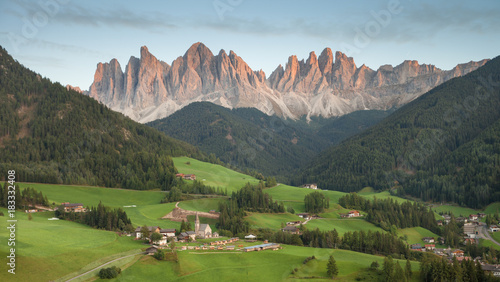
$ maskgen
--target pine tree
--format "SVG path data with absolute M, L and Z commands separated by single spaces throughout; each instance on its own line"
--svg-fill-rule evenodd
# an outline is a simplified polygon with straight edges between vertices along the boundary
M 408 280 L 412 277 L 412 273 L 411 264 L 409 259 L 407 259 L 405 269 L 405 275 Z
M 385 258 L 383 264 L 383 269 L 384 277 L 386 281 L 392 281 L 394 276 L 394 265 L 393 260 L 391 256 L 389 256 Z
M 329 260 L 327 266 L 327 273 L 328 277 L 334 278 L 334 277 L 338 275 L 338 268 L 336 264 L 336 262 L 333 256 L 331 255 L 330 254 Z
M 405 273 L 402 268 L 398 261 L 396 264 L 395 262 L 394 273 L 394 281 L 399 281 L 403 282 L 407 281 L 407 279 L 405 275 Z

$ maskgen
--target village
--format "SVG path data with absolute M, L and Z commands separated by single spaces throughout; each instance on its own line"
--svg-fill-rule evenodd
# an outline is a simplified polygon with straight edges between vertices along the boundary
M 153 255 L 163 249 L 169 249 L 174 241 L 175 251 L 231 251 L 246 252 L 270 250 L 276 251 L 283 247 L 278 243 L 274 243 L 263 240 L 259 243 L 256 235 L 248 234 L 242 238 L 233 237 L 229 238 L 222 237 L 208 224 L 200 223 L 199 212 L 195 212 L 194 230 L 179 232 L 175 228 L 164 229 L 159 226 L 148 226 L 146 231 L 144 227 L 138 226 L 133 233 L 127 236 L 133 236 L 135 240 L 144 240 L 148 246 L 144 252 L 148 255 Z M 466 256 L 463 249 L 443 248 L 436 247 L 437 244 L 444 245 L 445 241 L 443 237 L 424 237 L 420 239 L 426 244 L 419 243 L 408 245 L 411 251 L 432 253 L 446 259 L 451 263 L 454 259 L 458 261 L 467 260 L 479 261 L 484 271 L 489 272 L 496 276 L 500 276 L 500 265 L 483 264 L 480 257 L 474 257 Z M 472 214 L 467 217 L 455 217 L 456 222 L 463 224 L 463 244 L 478 244 L 480 238 L 488 236 L 488 232 L 492 233 L 500 230 L 497 223 L 488 226 L 479 220 L 487 215 L 483 213 Z M 316 215 L 305 213 L 299 213 L 295 215 L 306 221 L 289 221 L 281 228 L 282 232 L 301 235 L 301 226 L 312 220 L 320 218 Z M 87 211 L 83 204 L 64 202 L 60 207 L 66 212 L 80 213 Z M 352 210 L 346 213 L 339 214 L 341 219 L 358 218 L 363 216 L 358 210 Z M 445 214 L 437 222 L 440 226 L 449 224 L 452 219 L 450 215 Z M 195 180 L 195 175 L 179 175 L 179 177 L 187 177 Z M 45 210 L 26 210 L 27 213 Z M 213 215 L 218 214 L 212 209 L 209 213 Z M 143 237 L 146 232 L 147 238 Z

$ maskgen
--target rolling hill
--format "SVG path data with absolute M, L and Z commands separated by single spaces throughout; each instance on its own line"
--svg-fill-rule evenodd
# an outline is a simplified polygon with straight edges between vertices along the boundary
M 339 145 L 331 148 L 322 153 L 316 158 L 292 181 L 295 185 L 314 182 L 327 189 L 343 191 L 357 191 L 368 186 L 380 190 L 400 186 L 400 193 L 412 195 L 427 200 L 454 202 L 476 208 L 485 206 L 492 202 L 500 200 L 500 111 L 500 56 L 479 69 L 463 77 L 453 79 L 437 87 L 395 112 L 383 121 L 364 132 L 344 141 Z
M 66 88 L 25 68 L 11 57 L 4 49 L 0 47 L 0 109 L 1 113 L 0 124 L 0 178 L 5 178 L 8 170 L 16 170 L 17 181 L 52 183 L 79 184 L 136 189 L 148 189 L 159 188 L 167 190 L 171 187 L 176 172 L 171 156 L 189 155 L 201 157 L 202 155 L 195 147 L 167 136 L 149 127 L 135 122 L 121 114 L 112 111 L 100 103 L 75 91 Z
M 286 181 L 285 175 L 292 171 L 296 170 L 322 150 L 366 129 L 380 121 L 388 115 L 389 111 L 364 111 L 356 112 L 337 118 L 326 119 L 316 118 L 309 122 L 303 121 L 284 120 L 275 116 L 269 116 L 256 109 L 248 108 L 229 109 L 207 102 L 197 102 L 187 106 L 168 117 L 147 124 L 161 131 L 170 136 L 187 142 L 198 147 L 207 154 L 213 153 L 223 161 L 241 169 L 257 170 L 268 175 L 278 176 L 279 180 Z

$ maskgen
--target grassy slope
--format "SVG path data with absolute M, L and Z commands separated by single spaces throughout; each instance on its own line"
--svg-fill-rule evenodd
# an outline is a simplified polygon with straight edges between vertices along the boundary
M 17 211 L 16 216 L 17 221 L 16 244 L 17 266 L 16 281 L 46 281 L 53 280 L 72 272 L 77 271 L 89 263 L 112 255 L 144 247 L 138 241 L 134 241 L 132 237 L 120 237 L 113 232 L 98 230 L 79 224 L 67 221 L 49 221 L 48 218 L 53 216 L 52 212 L 33 214 L 33 219 L 29 222 L 27 214 Z M 0 281 L 10 281 L 12 275 L 3 270 L 0 274 Z M 6 254 L 8 250 L 7 244 L 0 244 L 0 253 Z M 7 242 L 7 233 L 2 231 L 0 237 L 0 242 Z M 5 266 L 6 258 L 2 255 L 0 263 Z M 2 230 L 6 229 L 6 221 L 2 222 Z M 0 210 L 6 214 L 5 208 Z
M 185 201 L 180 202 L 178 206 L 183 209 L 197 211 L 205 212 L 209 212 L 211 210 L 218 210 L 218 205 L 220 201 L 223 201 L 227 199 L 221 198 L 203 198 L 201 199 L 200 199 Z
M 248 215 L 246 218 L 250 224 L 252 228 L 267 228 L 277 230 L 281 228 L 281 223 L 285 223 L 289 221 L 305 221 L 298 216 L 287 213 L 282 214 L 260 213 L 248 213 Z
M 172 211 L 176 203 L 160 204 L 161 199 L 165 196 L 164 192 L 152 191 L 138 191 L 122 189 L 102 188 L 98 187 L 76 186 L 45 184 L 19 183 L 22 189 L 28 187 L 33 187 L 48 197 L 50 203 L 54 202 L 58 204 L 62 202 L 82 203 L 86 206 L 97 206 L 100 200 L 104 205 L 117 208 L 122 207 L 130 218 L 134 226 L 151 225 L 157 225 L 163 228 L 171 228 L 178 227 L 178 223 L 171 222 L 160 218 Z M 125 206 L 137 205 L 135 207 L 125 207 Z
M 81 203 L 87 206 L 97 206 L 100 200 L 105 206 L 116 207 L 121 207 L 129 205 L 147 205 L 158 204 L 165 196 L 165 192 L 142 191 L 119 189 L 82 186 L 48 184 L 26 183 L 17 183 L 22 187 L 20 188 L 32 187 L 41 192 L 48 197 L 50 203 L 54 202 L 57 204 L 64 202 Z
M 173 158 L 174 164 L 179 173 L 190 174 L 196 174 L 197 180 L 202 181 L 204 184 L 215 187 L 227 188 L 228 194 L 241 188 L 248 182 L 256 184 L 260 181 L 252 177 L 226 168 L 222 166 L 199 161 L 197 160 L 186 157 L 177 157 Z M 190 164 L 186 164 L 188 161 Z
M 334 256 L 339 267 L 339 276 L 341 280 L 348 279 L 352 275 L 367 268 L 374 261 L 383 262 L 383 257 L 342 250 L 323 249 L 289 246 L 284 246 L 283 250 L 244 253 L 200 252 L 191 252 L 187 251 L 179 252 L 179 263 L 167 262 L 158 262 L 151 258 L 145 258 L 126 270 L 122 274 L 116 281 L 147 281 L 156 279 L 160 277 L 169 277 L 169 281 L 279 281 L 291 279 L 291 270 L 297 267 L 301 269 L 295 277 L 308 276 L 326 277 L 326 261 L 330 254 Z M 302 263 L 305 258 L 314 255 L 319 263 L 304 266 Z M 413 262 L 412 266 L 414 271 L 418 270 L 418 263 Z
M 399 229 L 398 232 L 398 236 L 402 236 L 407 235 L 408 237 L 407 243 L 412 244 L 420 243 L 422 246 L 429 243 L 422 242 L 422 238 L 425 237 L 433 237 L 437 240 L 439 236 L 431 231 L 421 227 L 412 227 L 414 228 Z M 437 247 L 442 247 L 444 246 L 439 246 L 436 244 Z
M 315 219 L 317 220 L 312 220 L 308 222 L 306 226 L 310 230 L 317 228 L 322 231 L 326 231 L 336 229 L 338 233 L 342 236 L 345 232 L 352 231 L 362 231 L 360 230 L 368 231 L 368 230 L 385 232 L 381 228 L 374 225 L 362 219 Z

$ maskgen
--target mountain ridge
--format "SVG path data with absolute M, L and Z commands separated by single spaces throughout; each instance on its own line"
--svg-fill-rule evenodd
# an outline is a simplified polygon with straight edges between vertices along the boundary
M 345 140 L 340 144 L 326 150 L 313 159 L 297 176 L 293 177 L 292 184 L 312 183 L 317 182 L 319 186 L 327 189 L 343 191 L 358 191 L 366 187 L 372 187 L 377 190 L 394 189 L 401 195 L 409 195 L 427 200 L 448 202 L 453 202 L 475 208 L 483 207 L 492 202 L 500 200 L 500 125 L 500 57 L 496 57 L 480 68 L 466 76 L 455 78 L 440 85 L 408 104 L 400 108 L 381 122 L 362 133 Z
M 343 115 L 357 110 L 372 109 L 385 110 L 405 104 L 434 87 L 452 78 L 464 75 L 485 64 L 488 60 L 460 64 L 448 71 L 441 70 L 432 65 L 420 64 L 416 61 L 405 61 L 398 66 L 385 65 L 374 71 L 364 65 L 357 67 L 353 59 L 338 51 L 334 54 L 330 48 L 325 48 L 318 58 L 313 51 L 306 60 L 300 60 L 294 55 L 290 56 L 284 68 L 281 64 L 267 77 L 263 70 L 253 71 L 245 61 L 232 50 L 228 54 L 222 48 L 216 56 L 201 42 L 192 45 L 183 56 L 176 58 L 170 65 L 158 59 L 150 53 L 146 46 L 141 47 L 140 58 L 131 57 L 123 72 L 116 58 L 107 63 L 98 63 L 94 77 L 94 81 L 86 94 L 103 103 L 112 109 L 121 112 L 135 120 L 143 123 L 165 117 L 193 102 L 206 101 L 229 108 L 254 107 L 268 115 L 277 115 L 284 118 L 298 119 L 304 116 L 308 119 L 315 116 L 330 117 Z

